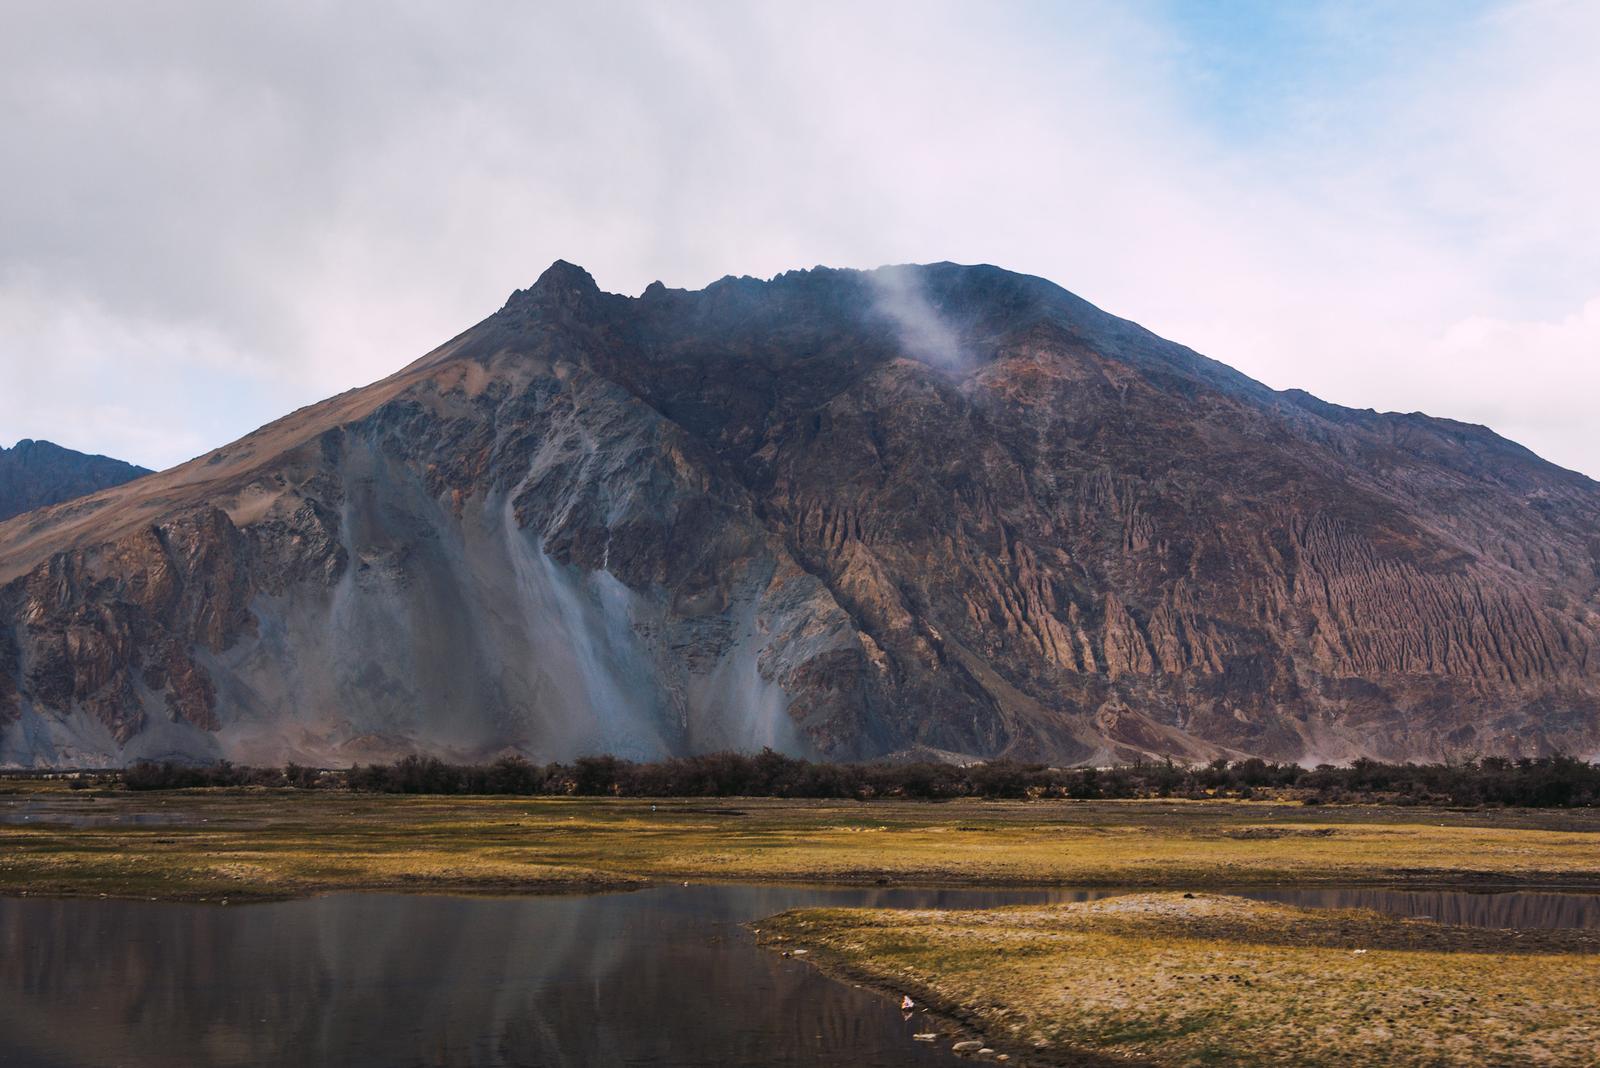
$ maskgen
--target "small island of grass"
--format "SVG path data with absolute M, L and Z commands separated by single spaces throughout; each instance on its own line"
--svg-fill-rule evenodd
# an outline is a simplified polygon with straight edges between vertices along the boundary
M 1141 1063 L 1168 1066 L 1288 1064 L 1345 1068 L 1491 1064 L 1594 1065 L 1593 1021 L 1600 1012 L 1600 933 L 1589 931 L 1501 931 L 1389 918 L 1373 912 L 1309 910 L 1225 895 L 1166 892 L 1133 894 L 1078 904 L 973 911 L 799 910 L 757 924 L 762 942 L 789 951 L 801 949 L 825 970 L 909 995 L 950 1021 L 940 1038 L 953 1044 L 976 1033 L 998 1054 L 1027 1064 Z

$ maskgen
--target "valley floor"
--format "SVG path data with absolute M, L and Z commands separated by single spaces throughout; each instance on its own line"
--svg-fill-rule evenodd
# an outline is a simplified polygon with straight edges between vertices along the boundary
M 1301 909 L 1227 894 L 1276 886 L 1600 888 L 1600 810 L 1479 811 L 1227 801 L 854 802 L 399 796 L 324 790 L 71 791 L 58 781 L 0 780 L 0 894 L 126 897 L 232 903 L 339 890 L 528 893 L 625 889 L 669 881 L 889 885 L 1114 887 L 1136 891 L 1091 902 L 972 911 L 799 910 L 754 925 L 773 949 L 800 951 L 831 974 L 915 998 L 947 1022 L 932 1042 L 990 1041 L 989 1055 L 1027 1064 L 1109 1063 L 1370 1065 L 1591 1064 L 1600 1034 L 1600 932 L 1455 927 L 1364 912 Z
M 513 893 L 624 888 L 662 880 L 917 884 L 921 885 L 1225 888 L 1271 884 L 1600 887 L 1600 811 L 1457 811 L 1417 808 L 1307 806 L 1235 801 L 1025 802 L 963 801 L 944 802 L 431 797 L 286 790 L 70 791 L 58 782 L 0 781 L 0 893 L 248 900 L 338 890 L 393 889 Z

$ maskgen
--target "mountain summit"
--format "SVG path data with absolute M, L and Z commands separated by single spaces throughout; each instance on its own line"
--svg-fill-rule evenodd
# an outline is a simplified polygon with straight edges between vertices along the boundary
M 584 269 L 559 261 L 494 315 L 388 379 L 302 410 L 183 466 L 0 525 L 0 764 L 102 764 L 151 757 L 341 764 L 417 751 L 468 760 L 513 750 L 541 759 L 604 751 L 635 757 L 760 745 L 835 759 L 908 752 L 1104 763 L 1141 757 L 1414 758 L 1600 750 L 1600 486 L 1475 425 L 1341 408 L 1297 391 L 1277 392 L 1033 277 L 951 264 L 724 279 L 694 293 L 653 285 L 636 299 L 602 292 Z
M 150 473 L 147 469 L 101 455 L 89 455 L 59 446 L 51 442 L 23 439 L 10 449 L 0 447 L 0 521 L 36 508 L 67 500 L 123 483 Z

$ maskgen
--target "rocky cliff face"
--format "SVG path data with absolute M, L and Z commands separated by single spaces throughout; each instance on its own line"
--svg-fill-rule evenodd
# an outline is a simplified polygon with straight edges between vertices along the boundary
M 97 763 L 166 756 L 344 763 L 422 750 L 466 760 L 514 749 L 542 759 L 603 750 L 634 756 L 760 745 L 838 759 L 909 751 L 1090 761 L 1250 754 L 1308 760 L 1600 750 L 1600 487 L 1474 425 L 1345 409 L 1265 387 L 1032 277 L 952 264 L 862 272 L 815 269 L 763 281 L 729 278 L 696 293 L 651 286 L 637 299 L 602 293 L 581 269 L 559 262 L 495 315 L 388 379 L 303 410 L 185 466 L 0 525 L 0 762 Z
M 48 442 L 24 439 L 9 449 L 0 446 L 0 521 L 27 511 L 68 500 L 127 482 L 150 473 L 147 469 L 103 456 L 83 454 Z

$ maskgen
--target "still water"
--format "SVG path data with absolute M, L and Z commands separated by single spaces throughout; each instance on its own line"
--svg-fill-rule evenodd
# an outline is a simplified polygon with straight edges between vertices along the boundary
M 965 908 L 1085 900 L 1108 892 L 862 889 L 738 886 L 674 887 L 622 894 L 513 898 L 346 894 L 247 907 L 90 900 L 0 899 L 0 1066 L 338 1065 L 350 1068 L 432 1065 L 796 1065 L 907 1066 L 954 1063 L 947 1048 L 913 1042 L 911 1033 L 931 1026 L 918 1013 L 907 1021 L 892 1002 L 877 994 L 825 979 L 802 962 L 756 948 L 741 923 L 805 905 Z M 1255 892 L 1250 895 L 1315 906 L 1363 906 L 1405 915 L 1487 925 L 1600 927 L 1600 898 L 1595 895 L 1439 893 L 1311 889 Z
M 96 805 L 93 798 L 52 799 L 45 800 L 6 800 L 0 803 L 0 824 L 15 825 L 61 825 L 76 828 L 127 826 L 196 826 L 210 821 L 179 810 L 170 812 L 149 805 L 139 808 L 129 805 Z M 249 825 L 243 820 L 219 820 L 219 825 L 232 826 Z

